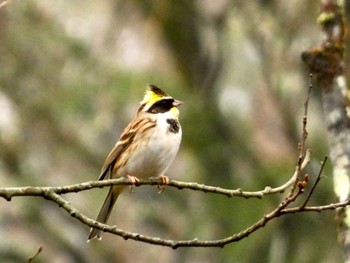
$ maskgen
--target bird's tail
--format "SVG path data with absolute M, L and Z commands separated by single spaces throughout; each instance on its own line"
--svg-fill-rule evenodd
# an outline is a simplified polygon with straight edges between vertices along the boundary
M 106 223 L 110 215 L 114 205 L 118 197 L 122 191 L 124 187 L 125 186 L 115 186 L 111 187 L 106 198 L 100 211 L 97 217 L 96 221 L 103 223 Z M 90 228 L 90 233 L 88 238 L 88 242 L 93 239 L 96 238 L 101 239 L 101 230 L 94 228 Z

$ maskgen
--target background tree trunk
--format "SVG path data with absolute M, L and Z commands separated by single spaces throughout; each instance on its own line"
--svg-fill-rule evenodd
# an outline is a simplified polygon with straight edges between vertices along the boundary
M 342 6 L 337 6 L 337 1 L 329 0 L 321 2 L 321 13 L 318 19 L 318 23 L 322 26 L 323 40 L 319 47 L 307 52 L 303 52 L 303 58 L 309 65 L 312 73 L 316 74 L 316 79 L 317 87 L 322 90 L 322 101 L 326 125 L 328 132 L 329 155 L 333 165 L 333 169 L 334 191 L 339 201 L 344 201 L 350 198 L 350 142 L 349 93 L 346 78 L 347 73 L 345 63 L 349 61 L 349 57 L 344 58 L 345 40 L 345 28 L 343 15 L 346 9 Z M 338 240 L 342 245 L 344 254 L 345 262 L 350 262 L 350 207 L 337 210 Z

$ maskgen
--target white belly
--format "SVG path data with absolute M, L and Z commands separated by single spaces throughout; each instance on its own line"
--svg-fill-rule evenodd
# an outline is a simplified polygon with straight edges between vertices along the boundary
M 177 133 L 169 132 L 169 125 L 166 121 L 166 118 L 159 118 L 157 127 L 154 130 L 149 140 L 141 144 L 138 148 L 131 156 L 121 174 L 123 176 L 129 175 L 145 179 L 151 177 L 156 177 L 162 175 L 172 162 L 179 148 L 182 135 L 181 127 Z

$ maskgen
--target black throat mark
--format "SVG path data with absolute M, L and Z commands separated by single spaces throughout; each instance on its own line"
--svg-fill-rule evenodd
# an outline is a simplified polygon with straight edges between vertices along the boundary
M 180 125 L 178 121 L 179 120 L 173 119 L 168 119 L 166 120 L 169 125 L 169 131 L 176 134 L 177 133 L 178 133 L 180 129 Z

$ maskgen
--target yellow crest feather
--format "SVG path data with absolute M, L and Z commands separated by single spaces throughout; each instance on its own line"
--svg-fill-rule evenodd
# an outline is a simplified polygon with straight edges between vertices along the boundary
M 166 93 L 156 86 L 151 84 L 149 84 L 146 89 L 144 97 L 142 102 L 140 103 L 143 104 L 153 104 L 163 98 L 168 96 Z

